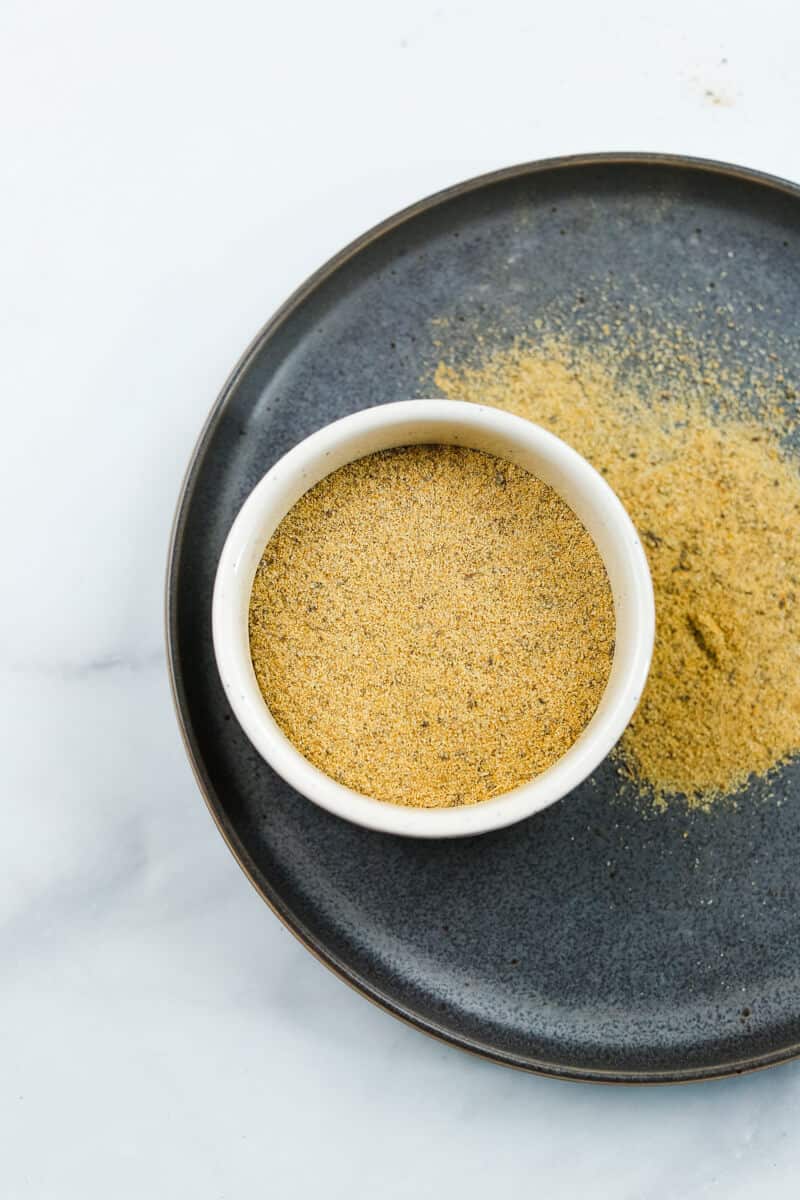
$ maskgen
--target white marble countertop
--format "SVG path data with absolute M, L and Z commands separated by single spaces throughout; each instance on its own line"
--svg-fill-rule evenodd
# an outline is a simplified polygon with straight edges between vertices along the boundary
M 500 1069 L 437 1044 L 388 1018 L 325 972 L 275 920 L 243 877 L 207 815 L 184 756 L 167 687 L 162 631 L 162 589 L 168 531 L 182 473 L 198 430 L 230 366 L 271 311 L 315 266 L 372 223 L 418 197 L 477 172 L 539 156 L 606 148 L 678 151 L 736 161 L 800 179 L 800 17 L 795 1 L 752 4 L 532 3 L 248 3 L 7 1 L 0 16 L 2 163 L 2 335 L 4 604 L 2 608 L 4 865 L 0 879 L 0 1191 L 5 1200 L 279 1197 L 585 1196 L 610 1197 L 795 1196 L 799 1163 L 800 1065 L 712 1085 L 643 1091 L 558 1083 Z

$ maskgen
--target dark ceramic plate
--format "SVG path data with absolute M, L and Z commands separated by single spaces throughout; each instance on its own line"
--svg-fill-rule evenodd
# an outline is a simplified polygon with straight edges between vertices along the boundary
M 473 839 L 447 842 L 404 840 L 361 830 L 329 815 L 296 794 L 262 762 L 232 718 L 215 669 L 210 634 L 211 587 L 223 540 L 246 494 L 273 462 L 299 440 L 333 419 L 371 404 L 431 394 L 433 368 L 444 351 L 468 353 L 477 328 L 488 341 L 508 339 L 543 313 L 565 323 L 596 301 L 593 282 L 613 279 L 618 303 L 646 301 L 651 318 L 698 324 L 698 304 L 716 280 L 715 302 L 736 313 L 737 347 L 780 345 L 785 372 L 800 369 L 800 190 L 782 181 L 716 164 L 669 157 L 615 155 L 535 163 L 474 180 L 420 203 L 367 234 L 317 273 L 266 326 L 234 371 L 205 426 L 187 475 L 176 518 L 168 578 L 168 644 L 173 686 L 187 748 L 210 809 L 233 853 L 274 911 L 313 953 L 365 996 L 426 1032 L 503 1063 L 567 1078 L 626 1081 L 680 1081 L 734 1073 L 788 1059 L 800 1050 L 800 908 L 795 891 L 800 850 L 800 770 L 785 768 L 766 799 L 756 782 L 737 801 L 703 814 L 676 803 L 664 816 L 652 816 L 627 798 L 610 763 L 562 803 L 517 826 Z M 712 326 L 722 310 L 709 305 L 701 317 Z

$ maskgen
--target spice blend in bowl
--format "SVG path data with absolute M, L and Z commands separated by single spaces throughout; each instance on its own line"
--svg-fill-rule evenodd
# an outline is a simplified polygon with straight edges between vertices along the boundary
M 256 572 L 249 606 L 249 642 L 258 686 L 278 726 L 309 761 L 343 785 L 382 801 L 425 808 L 472 804 L 512 790 L 546 770 L 569 749 L 593 716 L 608 680 L 613 660 L 615 628 L 612 594 L 604 564 L 592 537 L 554 489 L 520 466 L 463 446 L 428 444 L 389 449 L 346 464 L 307 492 L 283 519 L 267 545 Z

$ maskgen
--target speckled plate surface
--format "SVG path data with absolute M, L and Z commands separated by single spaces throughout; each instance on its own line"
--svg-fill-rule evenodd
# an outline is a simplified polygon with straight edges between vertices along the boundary
M 168 579 L 168 649 L 178 713 L 197 778 L 222 834 L 262 896 L 310 950 L 365 996 L 428 1033 L 506 1064 L 564 1077 L 612 1081 L 680 1081 L 729 1074 L 786 1060 L 800 1051 L 800 911 L 796 883 L 800 849 L 800 771 L 795 764 L 780 772 L 768 799 L 758 787 L 708 812 L 689 812 L 679 803 L 657 817 L 626 797 L 610 762 L 565 801 L 514 828 L 468 840 L 424 843 L 371 833 L 334 818 L 291 791 L 257 756 L 228 710 L 214 663 L 210 633 L 211 592 L 216 564 L 227 530 L 249 489 L 282 453 L 324 423 L 367 405 L 429 394 L 446 324 L 451 352 L 484 329 L 488 346 L 528 328 L 543 311 L 568 324 L 578 298 L 594 303 L 586 281 L 613 277 L 618 300 L 646 301 L 654 320 L 697 322 L 697 302 L 728 260 L 715 299 L 734 308 L 742 353 L 780 339 L 787 371 L 800 368 L 800 191 L 790 184 L 734 168 L 677 158 L 613 155 L 532 164 L 474 180 L 416 205 L 368 234 L 318 272 L 265 327 L 232 374 L 201 435 L 184 485 L 175 524 Z

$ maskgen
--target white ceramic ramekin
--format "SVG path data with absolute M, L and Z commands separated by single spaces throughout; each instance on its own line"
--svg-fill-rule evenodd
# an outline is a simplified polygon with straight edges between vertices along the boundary
M 299 443 L 273 466 L 247 498 L 229 533 L 218 565 L 213 600 L 213 641 L 218 668 L 230 705 L 249 739 L 267 762 L 296 790 L 328 811 L 371 829 L 408 836 L 439 837 L 472 835 L 506 826 L 538 812 L 570 792 L 607 756 L 627 725 L 639 701 L 647 677 L 654 640 L 655 617 L 653 591 L 646 556 L 634 526 L 616 495 L 590 464 L 560 439 L 530 422 L 497 409 L 458 401 L 423 399 L 373 407 L 336 421 Z M 302 756 L 276 724 L 258 688 L 249 652 L 248 617 L 250 590 L 263 549 L 282 518 L 308 489 L 345 464 L 378 450 L 419 443 L 450 443 L 485 451 L 521 466 L 554 488 L 573 509 L 593 538 L 604 561 L 613 593 L 616 627 L 615 654 L 608 684 L 593 718 L 570 749 L 549 769 L 513 791 L 473 805 L 442 809 L 422 809 L 386 803 L 358 793 L 333 780 Z

